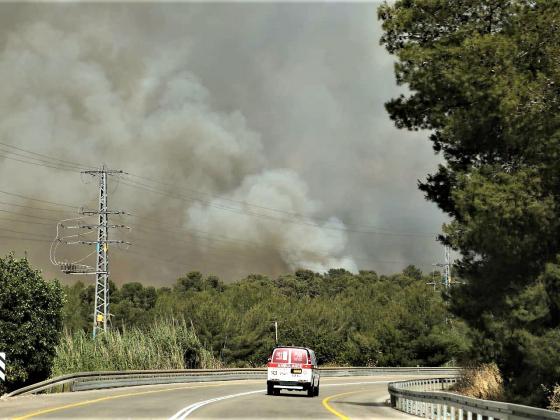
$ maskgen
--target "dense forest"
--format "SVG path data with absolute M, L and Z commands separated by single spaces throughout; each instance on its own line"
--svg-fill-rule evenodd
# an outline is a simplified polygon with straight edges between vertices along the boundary
M 355 275 L 344 270 L 332 270 L 324 274 L 303 270 L 273 279 L 259 275 L 252 275 L 231 284 L 225 284 L 215 276 L 204 276 L 198 272 L 191 272 L 178 279 L 172 287 L 155 288 L 137 283 L 125 283 L 119 288 L 111 283 L 111 328 L 126 331 L 132 329 L 149 331 L 164 320 L 180 320 L 190 326 L 204 349 L 208 350 L 222 364 L 228 366 L 258 366 L 264 364 L 275 343 L 274 321 L 278 321 L 279 344 L 310 346 L 315 349 L 321 364 L 365 366 L 436 366 L 453 363 L 467 351 L 466 325 L 450 316 L 441 292 L 427 283 L 433 281 L 432 275 L 425 275 L 413 266 L 408 266 L 402 273 L 386 276 L 367 270 Z M 94 291 L 93 286 L 79 282 L 64 287 L 67 298 L 64 310 L 64 325 L 69 334 L 91 330 L 91 325 Z

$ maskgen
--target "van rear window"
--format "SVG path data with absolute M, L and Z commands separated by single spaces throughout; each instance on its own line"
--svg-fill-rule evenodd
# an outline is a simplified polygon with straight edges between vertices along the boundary
M 272 359 L 272 362 L 277 363 L 288 363 L 307 364 L 308 360 L 307 351 L 303 349 L 277 348 L 279 349 L 275 349 Z
M 307 364 L 307 354 L 306 350 L 302 349 L 291 349 L 291 363 Z
M 280 348 L 275 350 L 273 355 L 272 362 L 279 363 L 287 363 L 290 361 L 288 360 L 289 354 L 289 349 L 282 349 Z

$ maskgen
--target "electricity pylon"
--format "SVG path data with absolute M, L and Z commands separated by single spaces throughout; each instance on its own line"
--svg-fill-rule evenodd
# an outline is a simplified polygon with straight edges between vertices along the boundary
M 444 253 L 445 257 L 444 272 L 444 287 L 449 288 L 451 284 L 451 266 L 450 247 L 446 244 Z
M 110 228 L 129 228 L 124 225 L 109 224 L 109 215 L 122 215 L 127 213 L 121 210 L 109 210 L 108 205 L 108 176 L 124 173 L 120 170 L 108 170 L 104 165 L 98 170 L 89 170 L 81 172 L 99 178 L 99 210 L 81 210 L 82 216 L 98 216 L 98 224 L 80 224 L 72 226 L 66 226 L 59 222 L 60 227 L 68 229 L 97 229 L 97 241 L 84 240 L 64 241 L 58 235 L 53 244 L 64 243 L 70 245 L 80 244 L 85 245 L 95 245 L 97 258 L 95 268 L 76 262 L 57 262 L 55 257 L 56 247 L 51 247 L 51 261 L 59 266 L 61 270 L 67 274 L 82 275 L 96 275 L 93 321 L 93 338 L 100 331 L 106 331 L 109 312 L 110 297 L 109 292 L 109 267 L 108 244 L 131 244 L 121 240 L 109 240 L 109 232 Z M 72 235 L 78 238 L 83 235 Z
M 79 243 L 91 245 L 95 244 L 97 253 L 96 278 L 93 326 L 93 335 L 94 339 L 99 330 L 107 331 L 107 322 L 109 314 L 109 304 L 110 300 L 109 289 L 109 270 L 108 243 L 125 243 L 124 241 L 112 240 L 109 239 L 109 214 L 125 214 L 125 211 L 113 210 L 108 209 L 108 200 L 107 177 L 110 175 L 123 173 L 123 170 L 107 170 L 103 164 L 101 170 L 90 170 L 84 171 L 81 173 L 99 177 L 99 210 L 95 211 L 91 210 L 81 210 L 83 215 L 98 215 L 98 236 L 97 241 L 78 241 Z
M 451 270 L 452 265 L 450 251 L 450 246 L 446 245 L 444 249 L 444 258 L 445 260 L 444 264 L 440 263 L 432 264 L 435 266 L 444 268 L 442 282 L 446 290 L 452 285 Z M 434 285 L 434 291 L 436 287 L 437 283 L 435 280 L 426 284 Z

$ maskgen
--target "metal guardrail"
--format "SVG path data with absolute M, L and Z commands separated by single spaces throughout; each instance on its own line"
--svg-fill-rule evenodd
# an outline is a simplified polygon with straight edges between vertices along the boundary
M 176 383 L 237 380 L 250 379 L 266 379 L 266 368 L 234 368 L 232 369 L 199 369 L 177 370 L 151 370 L 82 372 L 60 376 L 18 389 L 6 395 L 7 397 L 30 394 L 53 390 L 63 392 L 131 386 Z M 376 368 L 368 367 L 324 367 L 319 369 L 322 377 L 370 376 L 387 374 L 418 375 L 448 375 L 458 373 L 459 368 L 408 367 L 394 368 L 380 367 Z
M 548 410 L 516 404 L 478 399 L 443 391 L 448 390 L 459 378 L 432 378 L 430 379 L 420 379 L 390 383 L 388 387 L 391 398 L 391 406 L 401 411 L 421 417 L 440 420 L 487 420 L 550 419 L 560 420 L 560 413 Z

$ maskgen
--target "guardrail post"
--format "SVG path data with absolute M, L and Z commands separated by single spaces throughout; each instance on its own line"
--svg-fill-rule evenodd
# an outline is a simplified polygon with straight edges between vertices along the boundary
M 478 414 L 477 412 L 477 420 L 483 420 L 483 418 L 482 414 Z
M 6 355 L 4 352 L 0 352 L 0 381 L 5 381 L 6 379 Z
M 458 416 L 459 420 L 464 420 L 464 415 L 463 410 L 464 409 L 460 408 L 458 410 Z
M 438 403 L 437 406 L 437 412 L 436 416 L 437 420 L 441 420 L 441 404 Z
M 474 414 L 470 411 L 468 411 L 467 414 L 467 420 L 472 420 L 472 414 Z
M 455 420 L 455 407 L 453 406 L 450 407 L 450 412 L 451 420 Z

